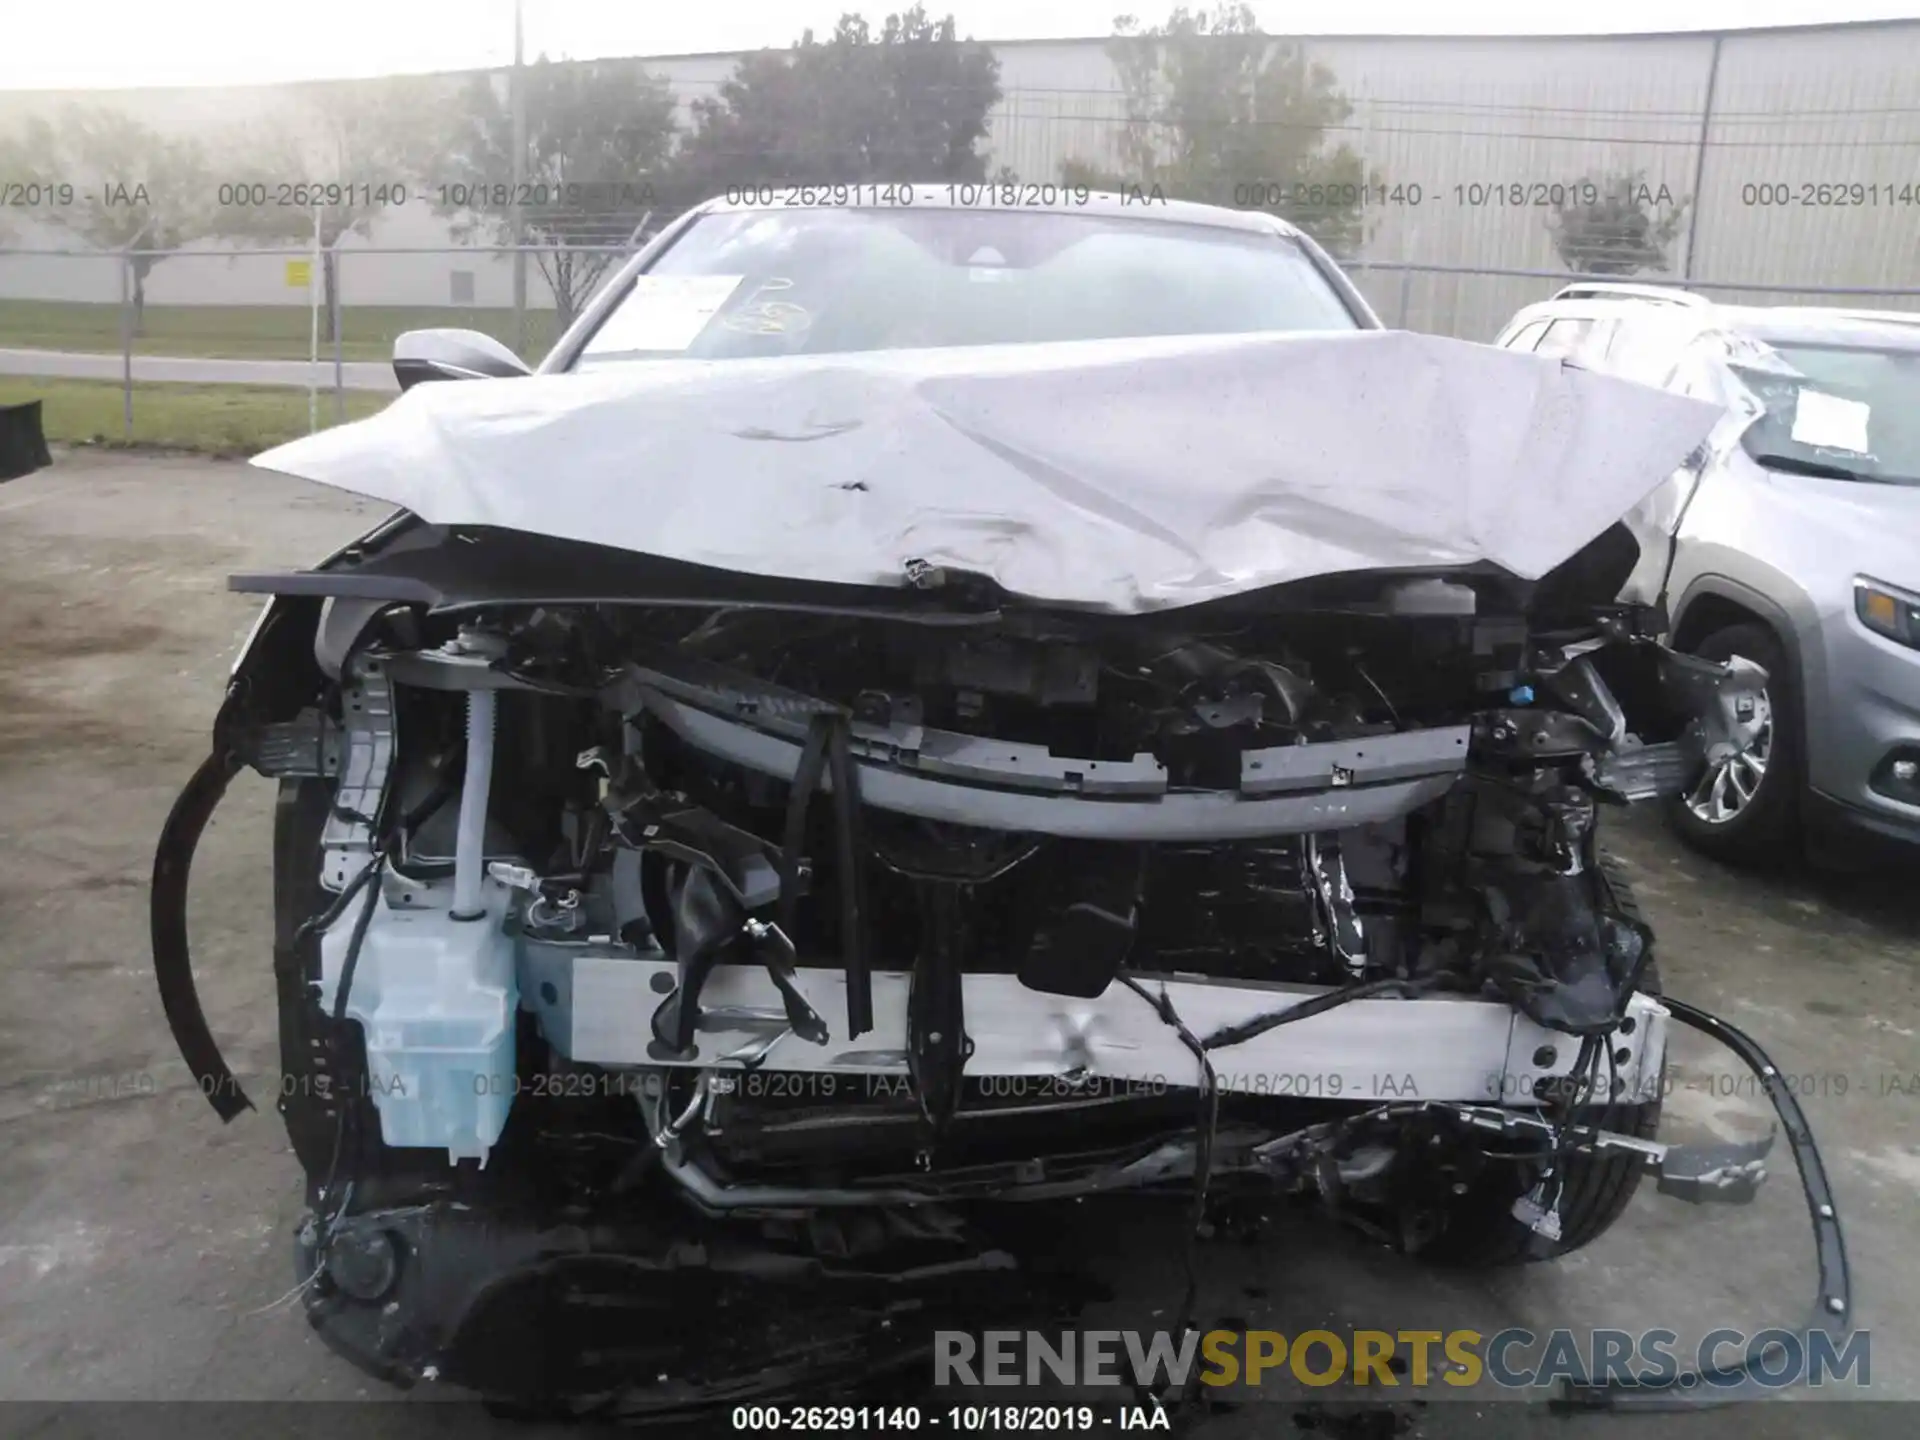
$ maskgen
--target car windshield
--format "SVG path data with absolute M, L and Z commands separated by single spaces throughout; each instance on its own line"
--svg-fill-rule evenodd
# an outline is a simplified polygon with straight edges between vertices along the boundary
M 1169 335 L 1356 329 L 1360 325 L 1303 248 L 1287 236 L 1108 215 L 895 208 L 723 213 L 702 216 L 640 277 L 586 343 L 576 367 L 667 356 L 707 359 Z
M 1776 342 L 1769 347 L 1795 374 L 1737 366 L 1740 377 L 1764 404 L 1766 413 L 1745 432 L 1742 444 L 1755 459 L 1776 469 L 1849 480 L 1920 485 L 1920 350 L 1847 345 Z

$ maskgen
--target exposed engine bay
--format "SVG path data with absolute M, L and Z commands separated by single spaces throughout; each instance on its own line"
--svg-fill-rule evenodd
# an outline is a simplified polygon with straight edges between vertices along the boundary
M 387 967 L 418 968 L 412 946 L 432 946 L 443 988 L 455 952 L 499 1007 L 522 996 L 544 1041 L 569 1061 L 687 1071 L 720 1066 L 904 1079 L 918 1123 L 882 1129 L 863 1105 L 837 1107 L 856 1142 L 889 1135 L 901 1167 L 929 1163 L 963 1108 L 977 1122 L 1002 1106 L 962 1106 L 966 1072 L 1041 1076 L 1098 1093 L 1107 1081 L 1186 1091 L 1200 1083 L 1194 1059 L 1149 1007 L 1113 983 L 1122 971 L 1205 982 L 1183 1009 L 1232 1015 L 1305 999 L 1280 987 L 1370 987 L 1368 994 L 1500 995 L 1539 1025 L 1582 1036 L 1611 1033 L 1649 951 L 1648 936 L 1613 903 L 1589 841 L 1606 778 L 1578 784 L 1579 740 L 1530 725 L 1538 711 L 1496 705 L 1482 778 L 1469 771 L 1475 696 L 1519 687 L 1521 637 L 1463 616 L 1349 616 L 1338 644 L 1311 649 L 1321 610 L 1206 636 L 1121 621 L 1106 638 L 1060 618 L 931 629 L 914 621 L 677 611 L 635 618 L 543 610 L 463 628 L 434 648 L 369 646 L 348 671 L 351 713 L 389 713 L 415 765 L 358 788 L 368 815 L 384 797 L 418 823 L 395 834 L 389 886 L 414 888 L 391 932 L 378 911 L 363 936 L 355 979 L 366 1024 L 405 1026 L 408 1000 L 429 1002 L 425 1025 L 444 1038 L 446 994 L 392 999 Z M 390 1098 L 382 1116 L 472 1114 L 445 1138 L 451 1159 L 484 1157 L 511 1107 L 455 1070 L 449 1093 L 403 1042 L 387 1073 L 420 1080 L 421 1095 Z M 1489 1100 L 1488 1077 L 1513 1084 L 1504 1049 L 1482 1056 L 1484 1075 L 1413 1076 L 1417 1094 Z M 333 880 L 344 884 L 374 851 L 374 828 L 336 815 L 328 845 Z M 471 1075 L 511 1076 L 512 1028 L 504 1008 L 476 1036 Z M 321 938 L 320 1001 L 331 1005 L 354 929 L 345 913 Z M 461 834 L 477 784 L 487 786 L 489 835 L 463 874 Z M 466 748 L 462 799 L 432 759 Z M 760 1125 L 713 1127 L 762 1147 Z M 1658 1021 L 1616 1047 L 1639 1057 Z M 1470 608 L 1471 589 L 1421 596 Z M 426 921 L 445 871 L 444 922 Z M 477 670 L 503 688 L 467 688 Z M 724 1122 L 745 1100 L 714 1103 Z
M 977 1203 L 1249 1182 L 1316 1195 L 1404 1247 L 1462 1259 L 1575 1249 L 1612 1223 L 1642 1170 L 1692 1198 L 1743 1198 L 1759 1178 L 1759 1155 L 1686 1157 L 1652 1139 L 1670 1010 L 1659 998 L 1652 935 L 1594 840 L 1603 807 L 1673 791 L 1750 720 L 1759 672 L 1667 651 L 1635 607 L 1595 606 L 1583 625 L 1552 618 L 1553 591 L 1489 576 L 1339 579 L 1150 618 L 1038 612 L 965 587 L 871 613 L 836 606 L 499 604 L 448 610 L 350 594 L 274 599 L 240 664 L 221 725 L 228 759 L 281 780 L 277 857 L 286 1124 L 309 1178 L 314 1305 L 379 1328 L 347 1348 L 401 1376 L 444 1365 L 443 1346 L 372 1303 L 412 1289 L 403 1317 L 475 1305 L 436 1297 L 417 1226 L 462 1223 L 479 1203 L 616 1213 L 665 1201 L 705 1223 L 889 1226 Z M 401 521 L 362 545 L 367 554 L 498 542 Z M 202 1085 L 239 1108 L 216 1070 Z
M 1668 649 L 1659 605 L 1625 600 L 1663 555 L 1620 516 L 1707 430 L 1706 408 L 1432 336 L 1160 341 L 1126 350 L 885 356 L 703 376 L 695 407 L 664 371 L 552 387 L 543 439 L 536 376 L 508 394 L 463 385 L 261 459 L 405 507 L 313 571 L 234 578 L 235 590 L 272 596 L 232 673 L 210 755 L 176 804 L 156 853 L 152 934 L 161 994 L 184 1060 L 223 1119 L 250 1107 L 202 1016 L 186 936 L 192 850 L 231 779 L 248 768 L 280 784 L 273 849 L 283 1117 L 308 1183 L 298 1291 L 326 1342 L 388 1380 L 448 1379 L 499 1397 L 569 1404 L 617 1393 L 636 1414 L 787 1392 L 910 1354 L 935 1314 L 1019 1312 L 1038 1282 L 997 1230 L 1012 1210 L 1118 1192 L 1190 1197 L 1193 1235 L 1228 1192 L 1300 1197 L 1423 1262 L 1481 1267 L 1569 1253 L 1608 1230 L 1645 1176 L 1684 1200 L 1750 1199 L 1772 1140 L 1690 1148 L 1658 1138 L 1662 1073 L 1673 1024 L 1707 1030 L 1763 1077 L 1794 1152 L 1819 1247 L 1822 1316 L 1850 1305 L 1841 1233 L 1804 1120 L 1762 1052 L 1736 1030 L 1662 993 L 1654 937 L 1598 837 L 1607 808 L 1674 793 L 1751 738 L 1765 673 Z M 1394 380 L 1435 407 L 1423 433 L 1459 441 L 1410 458 L 1381 426 L 1318 426 L 1326 443 L 1276 475 L 1268 414 Z M 1211 470 L 1113 417 L 1163 405 L 1169 424 L 1214 393 L 1232 397 L 1240 446 Z M 724 1315 L 737 1354 L 676 1348 L 692 1311 Z M 534 452 L 567 455 L 545 488 L 525 486 Z M 618 529 L 606 544 L 586 538 L 614 494 Z

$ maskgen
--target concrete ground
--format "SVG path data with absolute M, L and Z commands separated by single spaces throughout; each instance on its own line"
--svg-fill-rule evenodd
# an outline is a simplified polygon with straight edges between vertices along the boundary
M 241 781 L 201 845 L 191 916 L 201 990 L 213 1030 L 264 1109 L 223 1128 L 190 1080 L 170 1041 L 150 972 L 146 906 L 153 842 L 173 797 L 201 756 L 226 669 L 258 606 L 223 589 L 228 572 L 307 564 L 375 521 L 376 507 L 239 466 L 175 458 L 61 457 L 52 469 L 0 487 L 0 1400 L 339 1400 L 385 1393 L 317 1344 L 289 1296 L 298 1171 L 270 1104 L 278 1079 L 269 958 L 269 785 Z M 1612 826 L 1661 941 L 1667 989 L 1747 1027 L 1797 1080 L 1834 1181 L 1856 1271 L 1858 1324 L 1872 1331 L 1872 1394 L 1920 1400 L 1920 888 L 1901 875 L 1753 880 L 1688 854 L 1647 814 Z M 1813 1293 L 1811 1257 L 1797 1188 L 1783 1152 L 1760 1202 L 1743 1209 L 1692 1208 L 1642 1190 L 1626 1220 L 1597 1245 L 1560 1263 L 1484 1278 L 1438 1277 L 1307 1218 L 1281 1217 L 1258 1247 L 1222 1240 L 1203 1248 L 1203 1317 L 1292 1333 L 1310 1327 L 1666 1326 L 1682 1334 L 1802 1320 Z M 1151 1327 L 1179 1302 L 1179 1237 L 1124 1208 L 1107 1213 L 1115 1293 L 1106 1323 Z M 1808 1398 L 1675 1420 L 1662 1431 L 1747 1437 L 1912 1433 L 1910 1406 L 1873 1407 Z M 1741 1133 L 1762 1113 L 1729 1057 L 1681 1038 L 1669 1131 Z M 1514 1433 L 1543 1424 L 1541 1408 L 1475 1396 L 1387 1407 L 1356 1435 Z M 1207 1435 L 1271 1434 L 1277 1407 L 1256 1404 L 1209 1421 Z M 433 1422 L 418 1404 L 367 1412 L 370 1426 L 399 1435 Z M 33 1429 L 46 1412 L 0 1405 L 0 1432 Z M 1584 1418 L 1562 1423 L 1584 1435 L 1627 1422 Z M 1299 1410 L 1293 1428 L 1344 1428 Z

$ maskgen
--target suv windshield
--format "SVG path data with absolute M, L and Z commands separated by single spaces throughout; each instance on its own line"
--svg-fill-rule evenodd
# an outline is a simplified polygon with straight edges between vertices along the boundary
M 668 355 L 704 359 L 1166 335 L 1357 329 L 1360 325 L 1302 247 L 1287 237 L 1240 230 L 1089 214 L 894 208 L 722 213 L 701 217 L 641 276 L 586 343 L 576 367 Z
M 1763 403 L 1767 412 L 1744 433 L 1743 446 L 1760 463 L 1798 473 L 1874 482 L 1920 485 L 1920 350 L 1776 342 L 1769 347 L 1796 375 L 1736 366 L 1741 379 Z

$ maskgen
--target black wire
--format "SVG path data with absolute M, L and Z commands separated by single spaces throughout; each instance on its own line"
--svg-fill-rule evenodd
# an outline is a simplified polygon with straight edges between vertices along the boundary
M 1354 1001 L 1385 994 L 1412 996 L 1432 987 L 1429 983 L 1392 978 L 1383 978 L 1351 985 L 1322 993 L 1284 1009 L 1267 1012 L 1244 1021 L 1221 1027 L 1201 1041 L 1205 1050 L 1213 1050 L 1246 1042 L 1282 1025 L 1313 1017 Z
M 1583 1036 L 1574 1064 L 1568 1071 L 1569 1084 L 1561 1097 L 1557 1123 L 1562 1127 L 1570 1125 L 1580 1101 L 1581 1082 L 1583 1078 L 1591 1085 L 1595 1082 L 1597 1036 Z
M 555 697 L 571 699 L 594 699 L 600 692 L 595 688 L 562 681 L 533 676 L 512 668 L 501 666 L 495 672 L 511 678 L 521 686 L 530 691 Z
M 1601 1057 L 1605 1056 L 1611 1065 L 1611 1051 L 1600 1037 L 1588 1036 L 1582 1038 L 1581 1047 L 1567 1074 L 1568 1083 L 1554 1106 L 1546 1107 L 1552 1132 L 1546 1146 L 1520 1155 L 1489 1151 L 1481 1152 L 1495 1158 L 1522 1158 L 1547 1165 L 1540 1182 L 1555 1181 L 1555 1194 L 1564 1181 L 1558 1161 L 1579 1151 L 1566 1134 L 1573 1127 L 1574 1111 L 1578 1106 L 1582 1074 L 1586 1075 L 1590 1093 L 1597 1092 Z M 1604 1128 L 1597 1124 L 1590 1128 Z
M 1163 985 L 1157 998 L 1125 972 L 1117 977 L 1122 984 L 1146 1001 L 1164 1023 L 1171 1027 L 1198 1062 L 1201 1078 L 1194 1173 L 1194 1189 L 1185 1261 L 1186 1287 L 1174 1332 L 1182 1336 L 1191 1327 L 1198 1296 L 1198 1244 L 1204 1224 L 1218 1120 L 1218 1080 L 1205 1046 L 1184 1024 Z
M 310 917 L 295 930 L 292 940 L 297 945 L 313 933 L 330 927 L 340 916 L 372 874 L 377 861 L 383 857 L 400 835 L 409 834 L 453 797 L 461 767 L 453 762 L 464 758 L 463 745 L 439 768 L 435 784 L 422 801 L 402 816 L 396 827 L 377 842 L 374 855 L 324 910 Z M 340 818 L 371 825 L 373 820 L 334 806 L 331 812 Z
M 1396 727 L 1402 724 L 1397 710 L 1382 688 L 1356 659 L 1353 668 L 1367 683 L 1381 700 Z
M 368 900 L 357 916 L 349 938 L 335 997 L 330 1038 L 334 1052 L 336 1122 L 332 1152 L 320 1199 L 330 1207 L 323 1231 L 329 1238 L 345 1211 L 344 1199 L 335 1201 L 334 1190 L 349 1128 L 349 1114 L 355 1109 L 354 1098 L 344 1085 L 343 1035 L 350 990 L 365 937 L 380 899 L 379 885 L 372 882 L 388 857 L 385 848 L 379 848 L 348 889 L 369 888 Z
M 376 850 L 375 855 L 347 884 L 325 909 L 312 915 L 295 930 L 292 940 L 296 946 L 315 932 L 328 928 L 336 921 L 371 877 L 376 863 L 381 857 L 381 852 Z
M 362 889 L 372 889 L 350 932 L 331 1016 L 330 1042 L 335 1086 L 336 1121 L 332 1151 L 319 1199 L 329 1206 L 323 1233 L 330 1237 L 345 1211 L 345 1195 L 335 1201 L 335 1187 L 348 1136 L 355 1099 L 345 1085 L 344 1040 L 345 1013 L 364 940 L 380 898 L 376 879 L 399 839 L 440 808 L 453 794 L 453 778 L 460 770 L 451 761 L 440 768 L 435 784 L 426 796 L 376 842 L 371 857 L 326 908 L 303 923 L 293 935 L 296 945 L 315 931 L 332 927 Z

